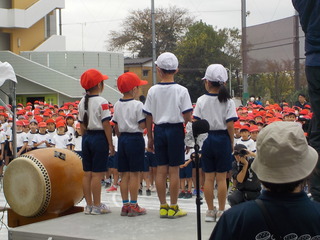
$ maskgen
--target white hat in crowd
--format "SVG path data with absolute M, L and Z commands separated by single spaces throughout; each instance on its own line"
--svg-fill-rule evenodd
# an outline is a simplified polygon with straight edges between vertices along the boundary
M 166 70 L 177 70 L 178 68 L 178 60 L 176 56 L 172 53 L 168 52 L 165 52 L 158 56 L 158 57 L 155 63 L 159 68 Z
M 202 79 L 203 80 L 207 80 L 213 82 L 223 82 L 223 83 L 227 81 L 228 80 L 228 76 L 227 71 L 221 64 L 212 64 L 208 66 L 206 70 L 205 75 Z
M 318 159 L 318 154 L 315 149 L 308 145 L 306 138 L 302 129 L 301 124 L 294 122 L 282 122 L 278 121 L 272 123 L 260 131 L 257 140 L 257 155 L 252 165 L 253 170 L 261 181 L 278 184 L 295 182 L 303 179 L 310 175 L 315 167 Z

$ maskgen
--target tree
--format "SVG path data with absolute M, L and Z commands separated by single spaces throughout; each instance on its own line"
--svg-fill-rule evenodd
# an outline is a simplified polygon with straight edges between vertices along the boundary
M 198 86 L 201 85 L 201 79 L 204 75 L 207 66 L 214 63 L 219 63 L 228 68 L 231 63 L 234 70 L 240 67 L 240 42 L 241 38 L 237 29 L 226 29 L 218 30 L 209 25 L 201 21 L 195 23 L 189 27 L 185 37 L 178 44 L 175 53 L 179 60 L 179 68 L 180 72 L 177 77 L 177 82 L 187 87 L 189 91 L 192 101 L 195 102 L 197 98 L 205 92 L 204 86 Z
M 132 10 L 129 15 L 122 24 L 123 28 L 118 31 L 111 31 L 109 42 L 110 46 L 109 50 L 116 50 L 125 49 L 133 54 L 138 53 L 138 57 L 150 57 L 152 54 L 152 36 L 151 13 L 150 9 L 147 8 L 143 10 Z M 176 47 L 177 42 L 181 40 L 187 29 L 193 22 L 193 18 L 189 14 L 188 10 L 178 8 L 174 6 L 167 8 L 157 8 L 155 11 L 156 43 L 156 50 L 158 54 L 167 51 L 173 51 Z

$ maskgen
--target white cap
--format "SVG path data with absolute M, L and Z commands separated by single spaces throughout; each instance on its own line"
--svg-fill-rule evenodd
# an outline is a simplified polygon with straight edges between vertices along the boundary
M 221 64 L 212 64 L 208 66 L 206 70 L 205 75 L 202 79 L 203 80 L 207 80 L 213 82 L 225 82 L 228 80 L 228 76 L 227 71 Z
M 177 70 L 178 68 L 178 60 L 176 56 L 172 53 L 168 52 L 165 52 L 158 56 L 158 57 L 155 63 L 159 68 L 166 70 Z

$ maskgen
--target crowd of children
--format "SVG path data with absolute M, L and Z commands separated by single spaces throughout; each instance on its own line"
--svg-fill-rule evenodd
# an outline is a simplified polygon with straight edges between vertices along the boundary
M 156 63 L 160 82 L 149 90 L 145 104 L 136 100 L 140 86 L 148 83 L 140 79 L 136 74 L 128 72 L 118 77 L 117 84 L 123 96 L 114 106 L 101 97 L 96 98 L 103 89 L 103 82 L 108 77 L 93 69 L 86 71 L 81 78 L 81 84 L 86 91 L 86 95 L 81 101 L 69 102 L 60 107 L 40 101 L 28 102 L 25 106 L 18 102 L 16 121 L 17 156 L 35 149 L 52 147 L 69 149 L 78 153 L 83 159 L 83 167 L 85 172 L 84 189 L 87 205 L 85 214 L 101 214 L 110 212 L 110 208 L 101 203 L 98 190 L 91 187 L 103 179 L 110 180 L 109 176 L 113 174 L 113 183 L 110 183 L 107 192 L 117 191 L 119 184 L 123 203 L 121 216 L 134 216 L 146 214 L 146 210 L 138 205 L 138 193 L 142 194 L 141 183 L 145 181 L 147 196 L 157 189 L 160 205 L 160 218 L 177 218 L 188 214 L 177 205 L 178 198 L 190 198 L 197 193 L 191 190 L 195 187 L 195 169 L 193 147 L 188 141 L 192 121 L 205 118 L 210 124 L 209 134 L 205 134 L 201 142 L 201 163 L 200 186 L 208 206 L 206 221 L 216 221 L 224 211 L 228 186 L 229 171 L 231 170 L 233 147 L 240 144 L 253 154 L 256 150 L 255 143 L 260 130 L 267 125 L 275 121 L 293 121 L 300 122 L 306 136 L 309 122 L 312 116 L 310 106 L 306 104 L 302 108 L 298 106 L 289 107 L 288 103 L 263 105 L 255 102 L 236 108 L 224 86 L 227 79 L 226 69 L 220 64 L 210 64 L 203 79 L 207 93 L 199 98 L 193 107 L 187 89 L 174 82 L 174 77 L 178 69 L 178 61 L 172 53 L 164 53 L 159 56 Z M 12 117 L 4 106 L 0 106 L 0 145 L 1 175 L 3 169 L 12 159 Z M 214 191 L 217 185 L 219 210 L 213 205 Z M 92 146 L 100 137 L 106 141 L 102 153 L 101 142 Z M 167 203 L 166 195 L 170 195 L 170 204 Z M 98 158 L 102 159 L 99 165 L 95 165 Z M 188 151 L 184 153 L 187 145 Z

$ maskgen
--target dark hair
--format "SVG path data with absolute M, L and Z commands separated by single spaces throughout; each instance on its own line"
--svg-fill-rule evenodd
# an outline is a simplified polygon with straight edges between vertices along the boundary
M 307 97 L 302 93 L 301 93 L 297 96 L 301 96 L 305 98 Z
M 227 102 L 230 98 L 231 100 L 231 97 L 224 84 L 220 84 L 220 82 L 213 82 L 209 81 L 213 87 L 219 87 L 219 89 L 218 98 L 219 102 Z
M 88 91 L 85 96 L 84 107 L 85 112 L 84 115 L 83 119 L 83 123 L 85 127 L 86 129 L 88 125 L 88 123 L 89 121 L 87 112 L 88 108 L 88 106 L 89 96 Z
M 303 185 L 306 183 L 306 179 L 302 179 L 294 182 L 288 183 L 279 184 L 266 182 L 260 180 L 260 181 L 266 188 L 272 192 L 277 193 L 292 193 L 299 185 Z
M 74 134 L 76 139 L 77 138 L 80 136 L 81 136 L 76 130 Z
M 175 70 L 167 70 L 160 68 L 163 73 L 166 74 L 173 74 L 177 71 Z

